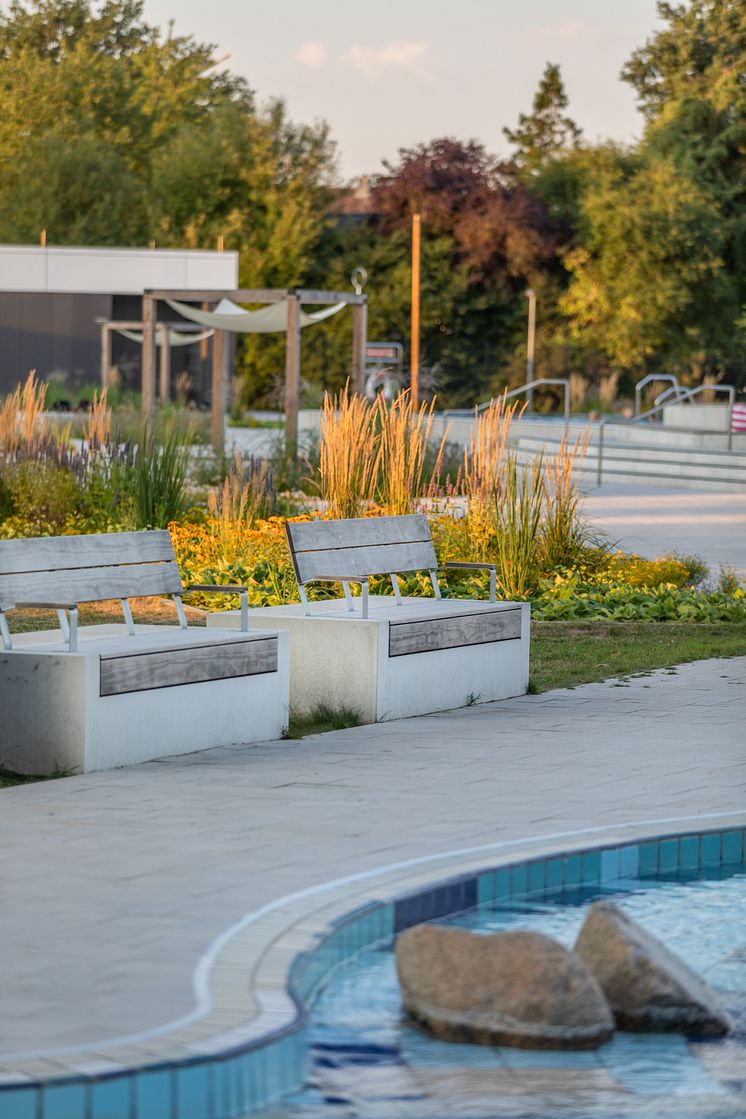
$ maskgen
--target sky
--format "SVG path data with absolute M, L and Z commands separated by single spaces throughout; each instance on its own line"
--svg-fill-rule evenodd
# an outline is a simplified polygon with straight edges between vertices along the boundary
M 382 160 L 396 160 L 397 150 L 444 136 L 479 140 L 497 156 L 510 153 L 501 128 L 514 126 L 521 111 L 528 111 L 546 61 L 560 63 L 570 102 L 569 111 L 589 139 L 634 140 L 642 126 L 632 89 L 618 79 L 621 67 L 634 48 L 642 45 L 658 25 L 654 0 L 367 0 L 145 0 L 145 18 L 164 27 L 173 18 L 175 30 L 215 44 L 228 69 L 245 76 L 261 101 L 280 95 L 286 100 L 291 118 L 298 121 L 327 120 L 337 145 L 339 170 L 342 180 L 380 170 Z

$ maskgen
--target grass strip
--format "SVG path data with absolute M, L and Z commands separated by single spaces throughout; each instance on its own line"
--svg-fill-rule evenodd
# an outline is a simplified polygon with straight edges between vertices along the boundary
M 571 688 L 582 684 L 643 673 L 703 659 L 746 655 L 746 623 L 703 624 L 658 622 L 613 622 L 533 622 L 532 627 L 530 692 L 540 693 L 557 688 Z

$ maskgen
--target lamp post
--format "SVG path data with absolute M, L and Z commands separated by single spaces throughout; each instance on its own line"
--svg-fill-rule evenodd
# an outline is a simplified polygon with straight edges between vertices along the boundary
M 420 345 L 420 274 L 421 214 L 412 214 L 412 260 L 411 283 L 411 330 L 410 353 L 410 388 L 412 405 L 416 409 L 419 405 L 419 367 Z
M 534 358 L 535 350 L 536 308 L 536 293 L 530 286 L 525 292 L 528 302 L 527 368 L 526 383 L 530 384 L 534 379 L 535 373 L 535 362 Z M 531 412 L 533 399 L 533 389 L 527 389 L 527 408 Z

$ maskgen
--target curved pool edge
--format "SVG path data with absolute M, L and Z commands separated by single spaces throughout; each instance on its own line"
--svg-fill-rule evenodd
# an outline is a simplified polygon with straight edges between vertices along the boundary
M 41 1054 L 0 1066 L 0 1112 L 4 1119 L 223 1119 L 244 1115 L 298 1089 L 304 1081 L 307 1061 L 306 1026 L 315 997 L 334 969 L 363 949 L 420 922 L 519 896 L 538 900 L 566 887 L 608 886 L 661 875 L 694 876 L 699 869 L 746 865 L 746 812 L 640 821 L 517 839 L 428 856 L 359 873 L 298 892 L 246 915 L 211 944 L 195 971 L 195 991 L 204 1011 L 178 1025 L 73 1051 Z M 247 961 L 254 961 L 247 986 Z

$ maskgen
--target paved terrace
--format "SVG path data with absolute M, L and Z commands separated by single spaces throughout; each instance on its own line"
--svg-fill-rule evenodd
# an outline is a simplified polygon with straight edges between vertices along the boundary
M 720 564 L 731 565 L 740 579 L 746 582 L 746 492 L 707 492 L 633 484 L 607 483 L 593 489 L 586 479 L 583 487 L 588 491 L 583 503 L 584 511 L 594 525 L 603 531 L 624 550 L 651 557 L 673 551 L 698 555 L 711 567 L 711 575 L 717 578 Z
M 220 1049 L 227 1041 L 258 1036 L 292 1013 L 284 993 L 285 970 L 292 957 L 327 920 L 372 898 L 391 898 L 422 882 L 521 856 L 665 832 L 746 821 L 746 656 L 735 660 L 713 660 L 616 684 L 600 684 L 290 742 L 220 750 L 109 772 L 14 788 L 0 792 L 0 848 L 2 852 L 0 1078 L 19 1072 L 44 1079 L 61 1073 Z

